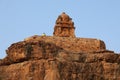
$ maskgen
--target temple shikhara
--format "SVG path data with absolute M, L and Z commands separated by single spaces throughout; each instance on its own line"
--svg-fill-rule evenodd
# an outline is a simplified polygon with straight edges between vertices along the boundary
M 74 23 L 72 20 L 72 18 L 71 18 L 64 12 L 60 15 L 59 15 L 56 21 L 56 23 L 54 29 L 53 35 L 55 36 L 64 37 L 75 37 L 75 32 L 74 34 L 75 30 Z

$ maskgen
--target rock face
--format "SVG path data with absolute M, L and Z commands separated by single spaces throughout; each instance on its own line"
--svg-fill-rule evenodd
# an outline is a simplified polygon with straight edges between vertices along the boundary
M 72 28 L 64 27 L 69 31 L 69 35 L 67 31 L 62 30 L 65 34 L 59 33 L 58 33 L 57 29 L 55 29 L 54 36 L 40 36 L 36 35 L 25 39 L 25 40 L 15 43 L 12 44 L 6 51 L 7 55 L 4 59 L 0 59 L 0 80 L 120 80 L 120 54 L 117 54 L 112 51 L 108 50 L 106 50 L 106 47 L 104 42 L 100 40 L 88 38 L 79 38 L 75 37 L 74 33 L 70 31 L 68 29 L 74 29 L 74 27 Z M 68 20 L 69 16 L 65 17 L 67 18 L 61 18 L 63 22 L 64 21 Z M 62 15 L 66 16 L 67 15 L 63 13 Z M 61 27 L 61 31 L 62 29 L 63 27 Z M 65 35 L 66 33 L 68 36 L 67 36 Z
M 120 55 L 118 54 L 116 54 L 112 51 L 106 50 L 104 42 L 100 40 L 83 38 L 73 38 L 67 37 L 69 38 L 60 37 L 56 37 L 44 36 L 46 37 L 40 36 L 33 36 L 29 38 L 28 38 L 23 41 L 12 44 L 6 51 L 7 55 L 5 58 L 0 61 L 0 79 L 3 80 L 119 80 L 120 78 Z

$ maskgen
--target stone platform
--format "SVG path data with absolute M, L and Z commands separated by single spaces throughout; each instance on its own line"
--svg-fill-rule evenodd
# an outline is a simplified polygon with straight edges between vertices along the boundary
M 89 52 L 96 51 L 105 50 L 106 48 L 105 43 L 101 40 L 89 38 L 79 38 L 75 37 L 77 38 L 67 37 L 58 37 L 52 36 L 54 37 L 50 36 L 46 36 L 42 37 L 43 36 L 39 36 L 35 35 L 37 36 L 33 36 L 25 39 L 25 41 L 42 41 L 40 40 L 47 42 L 55 44 L 55 45 L 60 47 L 64 49 L 65 50 L 77 52 Z

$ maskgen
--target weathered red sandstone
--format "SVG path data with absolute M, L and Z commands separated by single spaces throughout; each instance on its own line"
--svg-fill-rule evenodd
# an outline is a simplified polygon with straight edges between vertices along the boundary
M 73 31 L 69 29 L 74 29 L 73 24 L 73 28 L 65 27 L 61 26 L 61 33 L 56 29 L 55 28 L 54 35 L 55 36 L 40 36 L 36 35 L 25 39 L 25 40 L 15 43 L 12 44 L 6 51 L 7 55 L 4 59 L 0 60 L 0 80 L 120 80 L 120 54 L 113 53 L 115 52 L 113 51 L 107 50 L 104 42 L 100 40 L 96 39 L 86 38 L 81 38 L 75 37 L 74 31 Z M 72 20 L 71 19 L 68 15 L 66 18 L 62 17 L 61 16 L 60 21 L 69 21 L 68 19 Z M 65 32 L 67 31 L 68 36 L 67 36 L 62 33 L 67 33 Z M 66 16 L 65 12 L 62 15 Z M 69 26 L 71 25 L 67 23 L 68 27 Z

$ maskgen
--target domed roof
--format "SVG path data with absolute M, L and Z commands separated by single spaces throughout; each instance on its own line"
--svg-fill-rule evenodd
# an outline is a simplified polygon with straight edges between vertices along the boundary
M 64 21 L 68 20 L 67 21 L 71 18 L 64 12 L 60 15 L 63 21 Z
M 64 17 L 69 18 L 69 17 L 64 11 L 60 16 L 64 18 Z

